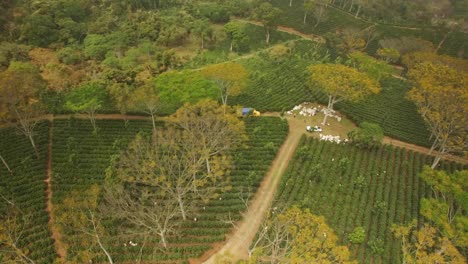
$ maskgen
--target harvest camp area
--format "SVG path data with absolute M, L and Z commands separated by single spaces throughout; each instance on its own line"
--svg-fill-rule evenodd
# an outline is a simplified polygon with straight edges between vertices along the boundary
M 373 1 L 351 0 L 58 0 L 3 0 L 0 4 L 0 263 L 389 263 L 467 263 L 468 251 L 468 59 L 468 4 L 462 0 Z

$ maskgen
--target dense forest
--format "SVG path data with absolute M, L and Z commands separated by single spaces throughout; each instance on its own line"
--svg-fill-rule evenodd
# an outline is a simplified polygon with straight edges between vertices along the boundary
M 0 8 L 0 70 L 25 66 L 31 78 L 37 77 L 45 81 L 36 83 L 41 89 L 41 97 L 50 112 L 59 113 L 71 111 L 64 106 L 69 92 L 75 88 L 91 86 L 105 88 L 101 111 L 127 110 L 121 105 L 124 98 L 138 87 L 153 86 L 153 78 L 171 69 L 182 69 L 186 64 L 193 68 L 212 62 L 218 62 L 229 59 L 229 50 L 242 53 L 265 47 L 258 37 L 262 31 L 234 21 L 223 28 L 230 19 L 251 19 L 264 22 L 265 31 L 280 24 L 298 28 L 305 31 L 324 35 L 331 50 L 348 51 L 361 41 L 365 41 L 363 49 L 372 54 L 376 54 L 378 47 L 396 47 L 402 54 L 417 50 L 433 48 L 457 56 L 465 57 L 466 29 L 466 17 L 468 6 L 465 1 L 314 1 L 312 6 L 304 9 L 301 1 L 265 1 L 281 8 L 282 16 L 265 9 L 264 14 L 257 10 L 263 1 L 228 0 L 224 1 L 93 1 L 89 0 L 31 1 L 2 1 Z M 401 25 L 402 29 L 417 24 L 416 39 L 405 31 L 399 32 L 398 28 L 387 28 L 390 24 Z M 368 27 L 367 23 L 379 23 L 376 28 Z M 348 23 L 352 17 L 363 19 Z M 167 111 L 171 112 L 177 108 L 171 106 Z M 283 39 L 271 38 L 274 43 Z M 195 83 L 203 82 L 194 76 Z M 348 12 L 350 18 L 343 14 L 338 12 Z M 310 17 L 306 24 L 307 13 Z

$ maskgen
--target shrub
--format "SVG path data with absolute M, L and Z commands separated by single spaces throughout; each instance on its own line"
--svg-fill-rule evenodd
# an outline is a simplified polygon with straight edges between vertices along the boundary
M 365 231 L 363 227 L 356 227 L 350 235 L 349 234 L 349 239 L 351 243 L 358 244 L 363 243 L 365 239 Z
M 376 145 L 380 145 L 384 135 L 382 128 L 378 124 L 366 122 L 360 123 L 360 127 L 353 130 L 348 133 L 348 136 L 351 141 L 358 146 L 371 147 Z
M 378 239 L 378 238 L 376 239 L 371 239 L 368 243 L 368 245 L 373 253 L 381 255 L 380 254 L 384 253 L 384 243 L 382 239 Z

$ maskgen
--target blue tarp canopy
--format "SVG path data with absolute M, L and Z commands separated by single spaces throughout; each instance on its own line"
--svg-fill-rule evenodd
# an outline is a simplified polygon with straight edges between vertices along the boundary
M 242 108 L 242 115 L 246 115 L 250 113 L 253 109 L 251 108 Z

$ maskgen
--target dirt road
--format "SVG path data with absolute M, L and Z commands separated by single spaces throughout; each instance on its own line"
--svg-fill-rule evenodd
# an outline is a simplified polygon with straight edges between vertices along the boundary
M 61 241 L 61 235 L 55 223 L 55 217 L 53 212 L 52 193 L 52 185 L 51 181 L 52 171 L 52 144 L 53 126 L 53 122 L 49 122 L 49 134 L 48 136 L 49 140 L 48 144 L 47 163 L 47 170 L 46 175 L 47 177 L 45 181 L 47 187 L 46 190 L 46 198 L 47 200 L 46 205 L 46 209 L 49 215 L 49 219 L 48 223 L 54 243 L 55 249 L 61 261 L 61 263 L 65 263 L 65 259 L 66 253 L 65 247 Z
M 228 238 L 227 243 L 213 256 L 203 263 L 214 263 L 216 256 L 221 255 L 227 252 L 231 253 L 235 261 L 236 260 L 248 258 L 248 248 L 252 242 L 263 220 L 266 213 L 270 206 L 272 201 L 281 177 L 287 168 L 290 160 L 299 142 L 303 132 L 296 129 L 291 129 L 290 127 L 289 133 L 283 144 L 279 150 L 267 174 L 263 180 L 248 209 L 244 216 L 244 219 L 240 222 L 232 235 Z

